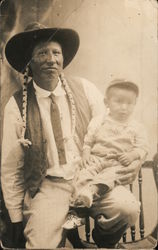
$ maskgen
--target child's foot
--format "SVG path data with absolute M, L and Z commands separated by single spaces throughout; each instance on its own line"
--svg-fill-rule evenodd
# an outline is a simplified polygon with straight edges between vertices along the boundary
M 85 196 L 81 195 L 83 196 L 79 195 L 76 200 L 75 199 L 74 205 L 78 207 L 89 207 L 87 208 L 91 207 L 92 203 L 92 201 L 89 197 Z
M 85 218 L 80 218 L 77 216 L 72 214 L 68 214 L 67 220 L 66 221 L 63 225 L 62 228 L 69 230 L 72 229 L 76 228 L 85 224 Z

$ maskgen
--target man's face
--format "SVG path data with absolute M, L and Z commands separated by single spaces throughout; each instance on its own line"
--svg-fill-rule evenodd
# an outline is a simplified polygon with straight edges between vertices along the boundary
M 35 79 L 38 81 L 40 78 L 40 81 L 50 81 L 57 78 L 60 74 L 63 68 L 63 56 L 62 49 L 59 43 L 58 43 L 54 41 L 50 41 L 48 42 L 42 42 L 37 45 L 36 46 L 33 51 L 32 55 L 32 59 L 30 65 L 32 72 L 34 80 Z

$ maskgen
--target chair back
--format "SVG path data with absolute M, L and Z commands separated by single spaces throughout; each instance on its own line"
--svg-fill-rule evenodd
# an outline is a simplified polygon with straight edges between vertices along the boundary
M 144 229 L 144 218 L 143 203 L 142 186 L 142 169 L 140 169 L 138 176 L 138 181 L 139 195 L 140 207 L 139 224 L 139 228 L 140 238 L 143 239 L 144 237 L 145 230 Z M 131 241 L 134 242 L 135 240 L 136 230 L 136 226 L 134 225 L 130 227 L 131 235 Z M 126 231 L 123 235 L 123 241 L 125 244 L 127 240 L 126 237 L 127 233 Z M 133 192 L 133 184 L 130 184 L 130 191 Z

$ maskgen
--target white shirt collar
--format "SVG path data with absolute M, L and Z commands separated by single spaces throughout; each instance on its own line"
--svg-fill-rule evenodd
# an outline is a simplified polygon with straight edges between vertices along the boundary
M 39 98 L 42 97 L 40 98 L 44 97 L 48 97 L 52 92 L 55 96 L 61 96 L 66 95 L 66 93 L 62 85 L 60 78 L 59 79 L 56 87 L 53 92 L 44 89 L 38 86 L 35 82 L 36 81 L 33 81 L 33 85 L 35 89 L 36 93 L 36 94 Z

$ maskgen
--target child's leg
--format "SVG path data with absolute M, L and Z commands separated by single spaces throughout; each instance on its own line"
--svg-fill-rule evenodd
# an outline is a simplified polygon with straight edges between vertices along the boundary
M 111 190 L 117 185 L 115 184 L 119 184 L 115 181 L 117 180 L 116 170 L 117 170 L 119 166 L 113 166 L 102 170 L 99 174 L 95 176 L 92 183 L 95 185 L 98 185 L 100 194 L 102 195 L 102 194 Z
M 95 160 L 95 162 L 90 162 L 90 163 L 89 167 L 81 169 L 78 173 L 75 179 L 75 192 L 74 192 L 72 205 L 86 207 L 91 207 L 92 203 L 93 203 L 93 199 L 98 198 L 101 194 L 105 194 L 110 188 L 109 188 L 108 184 L 104 183 L 104 180 L 102 183 L 102 174 L 101 168 L 102 170 L 102 164 L 103 164 L 99 157 L 98 158 L 94 157 L 93 157 Z M 101 172 L 100 174 L 98 171 L 101 171 Z M 97 163 L 99 164 L 97 166 L 96 162 Z M 100 175 L 101 177 L 101 178 L 99 177 Z
M 93 199 L 93 193 L 94 193 L 91 187 L 91 183 L 94 177 L 97 173 L 94 167 L 90 167 L 92 166 L 90 164 L 89 168 L 83 168 L 79 171 L 77 172 L 75 177 L 74 180 L 74 192 L 72 197 L 72 201 L 71 205 L 86 207 L 90 207 L 92 205 Z
M 97 192 L 98 189 L 97 186 L 93 185 L 94 186 L 88 185 L 85 186 L 85 187 L 80 190 L 79 189 L 77 193 L 76 191 L 76 197 L 74 203 L 75 206 L 88 207 L 88 208 L 91 207 L 91 206 L 93 202 L 93 196 L 95 192 Z
M 109 191 L 109 187 L 106 186 L 106 185 L 98 183 L 99 184 L 94 184 L 91 182 L 83 188 L 77 192 L 76 193 L 76 197 L 74 203 L 75 206 L 84 206 L 90 208 L 93 202 L 93 200 L 94 200 L 104 194 L 108 191 Z

